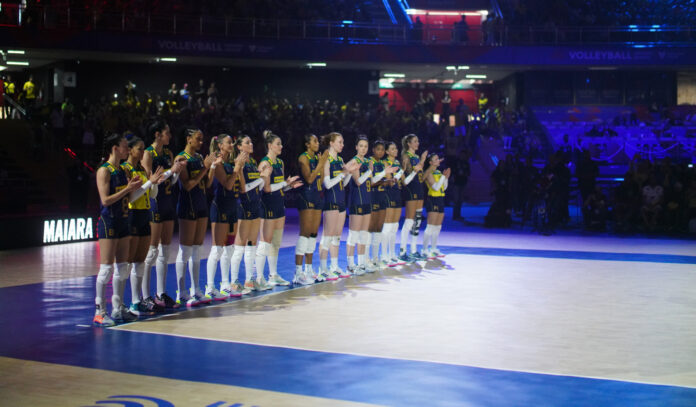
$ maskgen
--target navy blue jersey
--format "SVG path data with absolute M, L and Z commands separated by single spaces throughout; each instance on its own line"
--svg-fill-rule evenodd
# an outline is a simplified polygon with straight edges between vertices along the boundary
M 309 183 L 305 179 L 301 191 L 313 192 L 317 192 L 322 191 L 322 179 L 321 168 L 320 171 L 313 183 Z M 317 167 L 319 161 L 317 155 L 310 156 L 307 152 L 303 152 L 299 157 L 305 156 L 309 163 L 309 168 L 312 173 Z
M 285 180 L 284 175 L 284 163 L 280 158 L 276 158 L 276 162 L 272 162 L 269 157 L 264 157 L 261 161 L 265 161 L 269 163 L 272 168 L 272 172 L 270 176 L 270 180 L 271 184 L 277 184 L 282 182 Z M 284 194 L 283 190 L 281 189 L 276 191 L 270 192 L 263 192 L 264 199 L 269 198 L 277 199 L 282 201 Z
M 156 151 L 153 146 L 148 146 L 145 151 L 152 156 L 152 173 L 156 172 L 159 168 L 163 168 L 165 172 L 171 168 L 173 164 L 172 161 L 172 154 L 170 150 L 164 147 L 161 154 Z M 175 186 L 172 182 L 170 177 L 162 182 L 158 187 L 158 192 L 156 200 L 159 207 L 174 207 L 174 194 L 173 190 Z
M 106 162 L 101 167 L 106 169 L 110 172 L 109 189 L 108 195 L 112 195 L 126 188 L 128 181 L 126 174 L 120 166 L 115 167 L 110 162 Z M 128 206 L 129 200 L 129 196 L 127 195 L 121 199 L 108 206 L 101 205 L 100 214 L 102 217 L 111 218 L 128 218 L 129 210 Z
M 410 187 L 408 188 L 415 187 L 414 182 L 421 184 L 420 187 L 421 188 L 424 181 L 423 176 L 423 171 L 421 170 L 419 171 L 418 171 L 417 175 L 413 181 L 406 186 Z M 420 158 L 416 155 L 409 152 L 406 152 L 406 153 L 408 157 L 412 168 L 420 163 Z
M 345 205 L 345 192 L 343 182 L 339 182 L 331 188 L 325 190 L 325 198 L 327 203 Z M 324 176 L 329 176 L 330 178 L 334 178 L 340 175 L 343 171 L 344 164 L 343 159 L 339 156 L 334 159 L 330 155 L 328 159 L 329 167 L 329 174 L 325 174 Z
M 235 201 L 238 195 L 238 183 L 235 182 L 235 187 L 231 190 L 226 189 L 224 185 L 218 181 L 218 179 L 214 176 L 212 185 L 213 189 L 213 199 L 218 206 L 226 208 L 230 207 L 234 207 Z M 227 162 L 222 163 L 226 175 L 226 179 L 228 179 L 234 175 L 234 164 Z
M 180 181 L 179 207 L 188 210 L 194 210 L 197 212 L 205 208 L 207 209 L 207 199 L 205 194 L 206 182 L 203 177 L 194 187 L 187 191 L 183 188 L 183 182 L 180 177 Z M 202 156 L 197 153 L 191 155 L 184 151 L 178 154 L 184 157 L 187 159 L 185 171 L 187 171 L 190 180 L 198 176 L 205 168 Z
M 249 184 L 255 180 L 259 179 L 260 175 L 258 170 L 256 161 L 250 157 L 248 161 L 244 164 L 243 173 L 244 179 L 246 184 Z M 261 196 L 259 188 L 254 188 L 248 192 L 240 191 L 240 201 L 243 206 L 247 208 L 251 205 L 258 205 Z
M 371 205 L 371 199 L 370 195 L 371 189 L 371 180 L 369 177 L 366 181 L 359 185 L 352 183 L 350 193 L 350 206 L 359 205 Z M 369 159 L 364 158 L 362 159 L 356 156 L 354 159 L 360 165 L 359 172 L 359 176 L 361 176 L 369 170 Z

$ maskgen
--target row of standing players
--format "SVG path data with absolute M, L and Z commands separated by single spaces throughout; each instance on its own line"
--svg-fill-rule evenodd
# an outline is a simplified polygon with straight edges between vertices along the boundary
M 198 305 L 291 284 L 276 273 L 285 220 L 284 193 L 299 187 L 300 235 L 295 248 L 295 273 L 292 284 L 305 285 L 342 278 L 443 256 L 436 247 L 444 215 L 444 196 L 450 172 L 437 170 L 441 160 L 434 154 L 417 156 L 418 138 L 413 134 L 402 139 L 402 166 L 395 143 L 374 142 L 372 158 L 365 158 L 369 148 L 367 137 L 359 137 L 354 158 L 345 164 L 339 155 L 343 149 L 343 136 L 334 132 L 322 137 L 323 153 L 319 153 L 320 143 L 315 135 L 305 135 L 305 150 L 298 159 L 301 176 L 286 177 L 281 158 L 282 140 L 270 131 L 263 132 L 268 154 L 258 163 L 252 158 L 253 144 L 249 136 L 234 138 L 224 134 L 212 138 L 209 155 L 204 157 L 198 153 L 204 143 L 201 130 L 187 130 L 185 149 L 175 157 L 167 147 L 172 136 L 166 123 L 156 122 L 148 130 L 154 142 L 147 149 L 141 139 L 112 135 L 105 140 L 105 162 L 97 172 L 97 184 L 102 204 L 98 224 L 100 251 L 100 268 L 97 276 L 94 325 L 105 326 L 137 320 L 139 315 L 161 312 L 168 308 Z M 165 292 L 166 275 L 175 218 L 179 221 L 180 244 L 176 259 L 177 291 L 175 300 Z M 199 286 L 201 251 L 209 219 L 211 224 L 213 244 L 207 262 L 207 282 L 204 293 Z M 338 267 L 338 251 L 346 217 L 346 208 L 350 213 L 347 243 L 348 266 L 345 271 Z M 426 197 L 427 225 L 423 234 L 422 252 L 416 249 L 424 201 Z M 314 271 L 313 260 L 322 214 L 324 219 L 320 248 L 320 269 Z M 107 314 L 104 292 L 110 278 L 113 284 L 112 313 Z M 402 207 L 407 215 L 402 228 L 400 254 L 394 251 Z M 130 277 L 132 300 L 130 308 L 123 303 L 126 280 Z M 150 274 L 154 264 L 156 272 L 156 296 L 151 295 Z M 237 279 L 242 259 L 245 265 L 246 280 L 243 284 Z M 214 286 L 219 262 L 222 275 L 220 289 Z M 205 189 L 213 187 L 213 199 L 209 208 Z M 188 267 L 192 286 L 187 291 L 185 275 Z M 268 280 L 263 276 L 266 261 L 269 269 Z

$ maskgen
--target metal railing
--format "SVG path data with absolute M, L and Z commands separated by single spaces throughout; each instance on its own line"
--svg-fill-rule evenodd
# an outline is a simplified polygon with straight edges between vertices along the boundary
M 669 26 L 561 27 L 517 26 L 506 25 L 486 26 L 470 26 L 466 36 L 452 26 L 434 25 L 413 26 L 392 24 L 384 25 L 369 23 L 347 23 L 330 21 L 313 21 L 244 19 L 214 16 L 160 15 L 129 12 L 101 12 L 49 7 L 36 7 L 24 10 L 14 5 L 4 3 L 0 15 L 0 26 L 28 30 L 56 30 L 137 33 L 253 39 L 300 39 L 338 41 L 362 43 L 442 43 L 475 46 L 508 45 L 558 45 L 609 44 L 636 45 L 645 44 L 694 45 L 696 41 L 696 27 Z M 460 40 L 468 37 L 467 41 Z

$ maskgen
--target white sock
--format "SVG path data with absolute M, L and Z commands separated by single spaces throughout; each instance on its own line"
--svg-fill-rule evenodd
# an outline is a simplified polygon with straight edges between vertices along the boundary
M 128 263 L 118 263 L 115 265 L 115 269 L 112 281 L 113 289 L 112 301 L 112 305 L 113 309 L 118 309 L 123 303 L 124 294 L 125 290 L 125 280 L 129 278 L 128 267 Z
M 230 282 L 235 283 L 238 279 L 239 270 L 242 259 L 244 257 L 244 253 L 245 247 L 240 245 L 233 245 L 234 249 L 233 253 L 231 257 L 231 271 Z
M 297 276 L 303 274 L 303 270 L 302 265 L 296 265 L 295 268 L 295 276 Z
M 137 263 L 129 263 L 130 273 L 130 283 L 131 287 L 132 303 L 139 303 L 141 299 L 140 294 L 145 266 L 145 262 L 141 262 Z
M 245 275 L 245 281 L 247 282 L 251 281 L 254 276 L 254 265 L 256 254 L 256 246 L 247 245 L 249 246 L 245 246 L 244 253 Z
M 255 261 L 255 268 L 258 280 L 264 278 L 264 272 L 266 260 L 268 253 L 272 248 L 271 244 L 267 242 L 261 241 L 258 245 L 256 252 Z
M 114 271 L 114 264 L 100 264 L 100 266 L 96 282 L 96 294 L 95 303 L 100 306 L 102 311 L 106 311 L 106 305 L 104 295 L 105 288 Z
M 432 248 L 433 252 L 438 250 L 437 246 L 439 235 L 441 231 L 442 227 L 442 225 L 436 225 L 438 226 L 433 226 L 434 230 L 431 237 L 432 241 Z
M 410 235 L 411 240 L 410 245 L 411 253 L 416 253 L 417 251 L 417 240 L 418 236 L 412 235 Z
M 331 247 L 335 246 L 338 248 L 340 245 L 340 240 L 341 236 L 340 235 L 338 236 L 333 236 L 331 242 Z M 336 256 L 332 256 L 331 261 L 331 270 L 337 270 L 338 268 L 338 257 Z
M 230 268 L 231 260 L 234 250 L 235 245 L 229 245 L 223 247 L 223 252 L 220 258 L 221 278 L 221 288 L 230 288 Z
M 158 250 L 157 246 L 151 245 L 149 248 L 144 264 L 144 267 L 141 284 L 142 297 L 143 299 L 147 298 L 151 296 L 150 291 L 150 283 L 152 267 L 156 264 L 157 259 L 158 255 Z
M 156 262 L 157 291 L 158 296 L 166 292 L 166 279 L 168 263 L 169 255 L 169 251 L 170 245 L 166 245 L 160 244 L 158 256 Z
M 414 219 L 405 219 L 401 230 L 400 243 L 400 253 L 408 253 L 407 246 L 408 248 L 408 239 L 410 235 L 410 231 L 414 223 Z
M 354 268 L 355 264 L 354 256 L 348 256 L 347 259 L 348 267 L 352 268 L 353 266 Z M 332 257 L 332 268 L 333 266 L 334 260 Z
M 433 225 L 427 224 L 423 234 L 423 241 L 422 248 L 424 252 L 429 253 L 429 246 L 431 238 L 433 231 Z
M 215 246 L 215 245 L 211 247 L 209 256 L 207 262 L 207 279 L 206 290 L 212 289 L 215 287 L 214 283 L 215 275 L 217 270 L 217 266 L 223 252 L 223 246 Z
M 328 269 L 327 264 L 327 260 L 325 257 L 324 259 L 320 259 L 320 268 L 321 272 L 327 271 Z
M 379 250 L 380 244 L 382 241 L 382 233 L 380 232 L 373 232 L 371 238 L 372 253 L 372 257 L 375 262 L 379 260 L 380 259 L 379 254 Z
M 364 265 L 365 263 L 365 254 L 358 254 L 358 266 Z
M 273 276 L 277 276 L 277 265 L 279 252 L 281 245 L 282 241 L 283 229 L 279 230 L 274 230 L 270 250 L 267 254 L 267 257 L 269 269 L 269 277 Z
M 190 277 L 192 281 L 191 285 L 191 289 L 194 293 L 198 293 L 200 290 L 200 259 L 201 261 L 200 252 L 200 245 L 192 245 L 192 254 L 189 260 L 189 271 Z
M 177 291 L 183 294 L 186 289 L 185 276 L 186 268 L 188 261 L 191 257 L 192 253 L 192 246 L 179 245 L 179 251 L 177 255 L 176 264 L 175 263 L 177 278 Z

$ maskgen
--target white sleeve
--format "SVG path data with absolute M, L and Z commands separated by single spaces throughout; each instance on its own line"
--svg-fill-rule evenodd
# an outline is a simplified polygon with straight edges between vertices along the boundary
M 344 179 L 343 181 L 343 185 L 344 187 L 347 186 L 351 179 L 352 175 L 353 174 L 347 174 Z
M 413 180 L 417 173 L 416 171 L 413 171 L 405 178 L 404 183 L 406 185 L 407 185 Z
M 131 191 L 129 202 L 132 203 L 134 202 L 144 194 L 153 184 L 148 180 L 145 184 L 144 184 L 138 189 L 132 192 Z
M 444 180 L 445 178 L 444 185 L 444 190 L 447 190 L 448 186 L 448 178 L 445 177 Z
M 346 176 L 342 173 L 337 176 L 331 179 L 328 175 L 323 178 L 324 187 L 325 186 L 327 190 L 328 189 L 332 188 L 340 182 L 340 181 Z
M 285 181 L 281 181 L 283 182 L 271 184 L 270 189 L 272 193 L 281 189 L 285 189 L 286 185 L 287 187 L 287 182 Z
M 262 189 L 265 183 L 265 182 L 263 178 L 259 178 L 250 183 L 245 184 L 245 193 L 246 193 L 258 187 Z
M 155 200 L 158 194 L 158 185 L 156 184 L 152 186 L 150 194 L 150 198 Z
M 376 183 L 383 179 L 386 174 L 386 172 L 385 170 L 378 173 L 373 177 L 372 178 L 371 182 L 374 183 Z
M 363 184 L 372 174 L 372 170 L 367 169 L 369 170 L 367 171 L 358 178 L 357 183 L 359 185 Z
M 394 177 L 397 181 L 398 180 L 402 177 L 404 173 L 403 169 L 400 169 L 396 174 L 395 172 Z
M 438 191 L 441 189 L 446 179 L 446 177 L 442 176 L 440 178 L 432 187 L 433 190 Z

